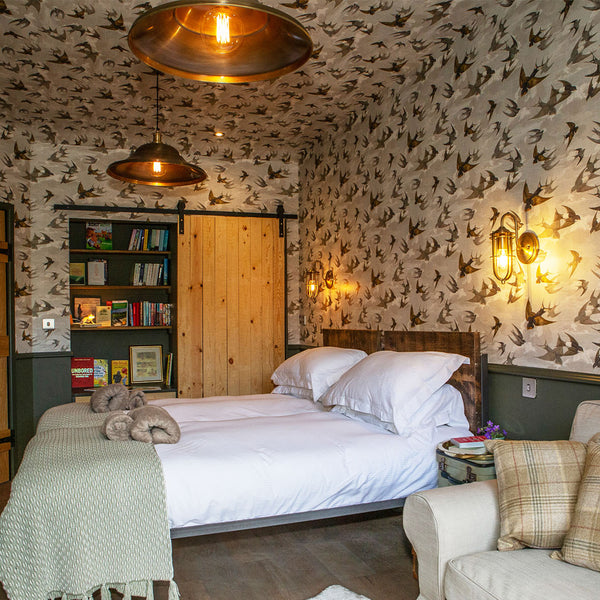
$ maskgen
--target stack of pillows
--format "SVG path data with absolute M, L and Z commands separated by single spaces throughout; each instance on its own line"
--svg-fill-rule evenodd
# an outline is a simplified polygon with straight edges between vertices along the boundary
M 448 425 L 469 428 L 464 413 L 464 406 L 460 392 L 446 382 L 461 365 L 469 362 L 468 358 L 455 354 L 440 352 L 405 352 L 381 351 L 368 355 L 361 350 L 331 347 L 317 347 L 302 352 L 289 358 L 276 369 L 272 376 L 275 387 L 273 393 L 287 394 L 312 400 L 352 418 L 374 424 L 399 435 L 409 435 L 416 430 L 431 426 Z
M 582 567 L 600 571 L 600 432 L 586 444 L 578 441 L 517 441 L 493 440 L 486 442 L 486 448 L 493 453 L 498 482 L 501 536 L 497 545 L 499 551 L 516 550 L 525 547 L 555 549 L 551 556 Z

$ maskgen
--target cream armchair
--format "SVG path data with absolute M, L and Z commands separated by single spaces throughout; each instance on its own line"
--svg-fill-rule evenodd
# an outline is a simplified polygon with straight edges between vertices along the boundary
M 420 593 L 418 600 L 501 600 L 532 599 L 549 600 L 571 598 L 579 600 L 598 600 L 600 596 L 600 573 L 550 558 L 550 551 L 529 549 L 512 552 L 497 552 L 496 547 L 500 527 L 496 480 L 491 480 L 418 492 L 408 497 L 404 509 L 404 529 L 417 555 Z M 586 442 L 600 430 L 600 401 L 585 401 L 578 406 L 569 439 Z

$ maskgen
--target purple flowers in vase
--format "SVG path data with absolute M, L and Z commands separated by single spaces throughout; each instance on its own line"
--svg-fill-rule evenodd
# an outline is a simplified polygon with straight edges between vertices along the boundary
M 507 433 L 505 429 L 500 429 L 500 425 L 496 424 L 495 425 L 490 419 L 485 426 L 478 429 L 477 432 L 478 435 L 484 435 L 488 439 L 503 439 L 507 437 Z

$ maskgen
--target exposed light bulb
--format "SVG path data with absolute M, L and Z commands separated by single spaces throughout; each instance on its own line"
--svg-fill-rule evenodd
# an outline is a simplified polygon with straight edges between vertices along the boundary
M 156 175 L 161 175 L 163 171 L 162 167 L 162 163 L 158 161 L 154 161 L 152 164 L 153 173 Z
M 222 44 L 230 44 L 229 21 L 229 16 L 222 13 L 218 13 L 216 17 L 216 35 L 217 43 Z

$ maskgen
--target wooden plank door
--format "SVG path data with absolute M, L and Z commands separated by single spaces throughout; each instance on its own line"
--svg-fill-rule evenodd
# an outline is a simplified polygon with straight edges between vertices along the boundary
M 196 216 L 185 216 L 184 221 L 184 234 L 180 234 L 178 242 L 177 327 L 177 371 L 179 397 L 198 397 L 263 393 L 272 391 L 270 377 L 276 366 L 284 360 L 285 340 L 285 239 L 279 237 L 278 219 L 273 218 Z
M 6 210 L 0 210 L 0 483 L 8 481 L 10 477 L 10 469 L 11 431 L 9 425 L 9 363 L 10 357 L 9 322 L 9 308 L 8 301 L 9 275 L 8 271 L 9 263 L 9 245 L 6 234 L 7 220 Z

